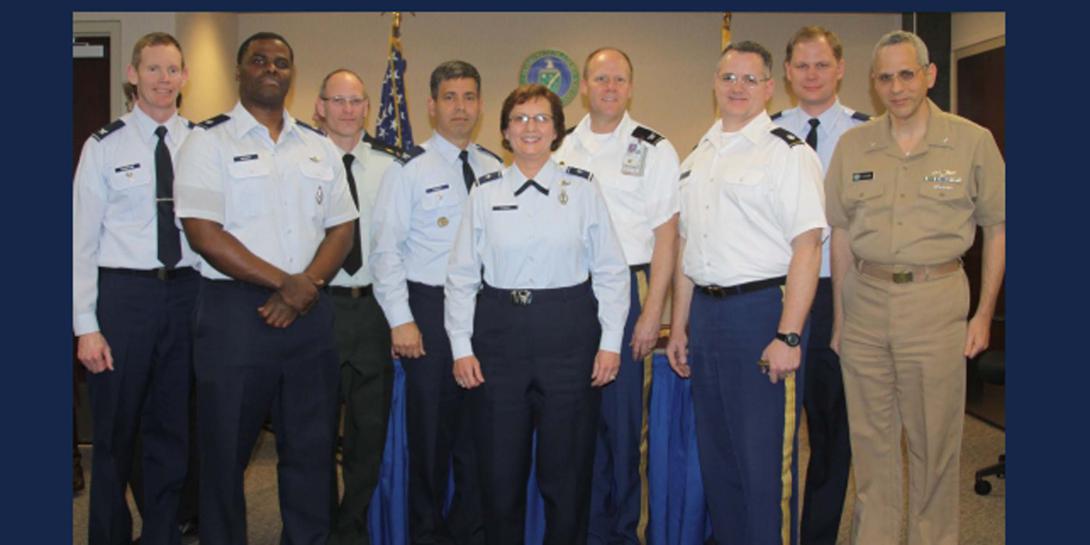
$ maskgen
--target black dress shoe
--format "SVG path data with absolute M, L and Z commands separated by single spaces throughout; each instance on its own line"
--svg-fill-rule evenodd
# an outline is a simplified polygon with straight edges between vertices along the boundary
M 183 537 L 195 536 L 199 534 L 198 517 L 194 517 L 179 524 L 179 529 Z

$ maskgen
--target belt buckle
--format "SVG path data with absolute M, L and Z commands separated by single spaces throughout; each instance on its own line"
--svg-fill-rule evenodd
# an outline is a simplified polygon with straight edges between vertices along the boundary
M 714 285 L 707 287 L 707 293 L 712 296 L 717 298 L 721 298 L 726 295 L 726 291 L 723 287 Z
M 350 288 L 351 292 L 351 294 L 350 292 L 352 298 L 358 298 L 362 296 L 362 290 L 359 286 L 354 286 Z
M 511 294 L 512 303 L 519 306 L 527 306 L 531 304 L 532 300 L 532 291 L 523 289 L 524 290 L 511 290 L 510 294 Z
M 169 270 L 164 267 L 156 269 L 156 275 L 159 281 L 164 281 L 169 279 Z
M 892 273 L 892 281 L 897 284 L 910 283 L 914 281 L 914 275 L 913 271 L 901 271 Z

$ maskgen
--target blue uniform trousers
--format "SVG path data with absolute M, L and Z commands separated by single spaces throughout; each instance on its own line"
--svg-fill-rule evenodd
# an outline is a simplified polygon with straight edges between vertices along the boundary
M 300 315 L 288 328 L 280 329 L 267 326 L 256 310 L 274 293 L 270 289 L 237 281 L 212 281 L 203 279 L 197 304 L 194 349 L 201 448 L 200 502 L 200 543 L 207 545 L 245 545 L 247 541 L 243 476 L 264 421 L 270 413 L 276 437 L 280 507 L 283 524 L 281 545 L 325 545 L 331 530 L 331 493 L 336 412 L 338 407 L 339 362 L 334 342 L 332 305 L 323 294 L 306 315 Z
M 488 545 L 516 545 L 524 543 L 527 480 L 530 472 L 533 433 L 537 433 L 536 461 L 537 483 L 545 505 L 544 545 L 581 545 L 587 542 L 591 475 L 601 395 L 599 390 L 591 387 L 591 373 L 601 334 L 597 316 L 597 302 L 588 282 L 569 288 L 534 290 L 530 305 L 515 305 L 509 291 L 486 287 L 478 295 L 472 343 L 486 382 L 470 392 L 483 493 L 485 530 Z
M 801 518 L 800 539 L 801 545 L 835 545 L 842 514 L 851 465 L 851 453 L 847 411 L 839 357 L 829 346 L 833 319 L 831 282 L 829 278 L 821 278 L 811 307 L 809 347 L 806 356 L 805 391 L 804 400 L 810 448 Z
M 640 513 L 641 484 L 639 471 L 642 422 L 644 361 L 633 360 L 630 344 L 634 328 L 642 310 L 643 303 L 639 292 L 641 280 L 646 286 L 648 281 L 649 265 L 633 266 L 631 273 L 631 302 L 621 348 L 621 364 L 615 381 L 601 388 L 601 417 L 597 429 L 588 542 L 595 545 L 639 545 L 637 530 Z
M 800 412 L 804 363 L 794 376 L 772 385 L 757 364 L 763 350 L 775 336 L 782 310 L 782 291 L 780 286 L 719 298 L 694 290 L 690 320 L 690 364 L 692 371 L 692 391 L 700 465 L 714 538 L 719 545 L 784 545 L 797 543 L 797 425 Z M 807 333 L 804 329 L 802 351 L 805 355 Z
M 189 377 L 192 369 L 191 340 L 193 308 L 198 288 L 198 276 L 194 270 L 186 268 L 177 271 L 172 279 L 160 280 L 153 272 L 116 269 L 100 269 L 97 314 L 102 333 L 109 344 L 114 360 L 114 370 L 87 375 L 94 426 L 92 471 L 89 516 L 89 545 L 127 545 L 131 542 L 132 521 L 125 494 L 133 465 L 134 445 L 138 432 L 143 442 L 142 456 L 144 497 L 142 543 L 176 545 L 181 540 L 176 520 L 187 465 Z
M 410 544 L 415 545 L 446 544 L 479 545 L 484 540 L 474 446 L 471 436 L 465 432 L 470 414 L 463 400 L 466 392 L 454 382 L 452 349 L 444 325 L 444 288 L 408 282 L 409 304 L 415 321 L 422 335 L 426 354 L 420 358 L 401 358 L 405 379 L 407 444 L 409 455 L 409 483 L 408 487 Z M 448 486 L 452 469 L 455 488 L 447 510 Z

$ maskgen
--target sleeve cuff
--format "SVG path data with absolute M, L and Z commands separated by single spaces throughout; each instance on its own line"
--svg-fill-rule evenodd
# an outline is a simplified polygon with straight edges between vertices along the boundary
M 472 348 L 472 345 L 470 337 L 466 336 L 451 337 L 451 343 L 453 359 L 458 360 L 456 359 L 474 355 Z
M 406 324 L 407 323 L 415 321 L 414 320 L 411 310 L 407 302 L 402 302 L 394 305 L 387 314 L 387 320 L 391 328 Z
M 97 319 L 93 312 L 88 314 L 81 314 L 77 316 L 74 321 L 74 334 L 78 336 L 99 331 L 100 329 Z
M 623 331 L 609 331 L 603 330 L 599 347 L 600 350 L 612 352 L 620 354 L 621 346 L 623 338 Z

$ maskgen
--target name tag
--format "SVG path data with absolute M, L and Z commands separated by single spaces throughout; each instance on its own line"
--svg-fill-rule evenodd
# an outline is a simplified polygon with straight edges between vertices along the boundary
M 449 184 L 444 184 L 442 185 L 433 187 L 425 189 L 425 193 L 428 194 L 438 191 L 444 190 L 449 188 Z
M 250 154 L 246 155 L 237 156 L 233 157 L 233 161 L 237 163 L 240 162 L 255 160 L 259 158 L 259 154 Z
M 508 205 L 496 205 L 492 207 L 492 211 L 498 211 L 517 210 L 519 205 L 514 204 L 510 204 Z
M 874 176 L 873 171 L 869 171 L 865 172 L 857 172 L 852 174 L 852 181 L 855 182 L 873 180 Z
M 118 173 L 131 171 L 140 168 L 140 163 L 135 163 L 121 166 L 115 168 L 115 172 Z

